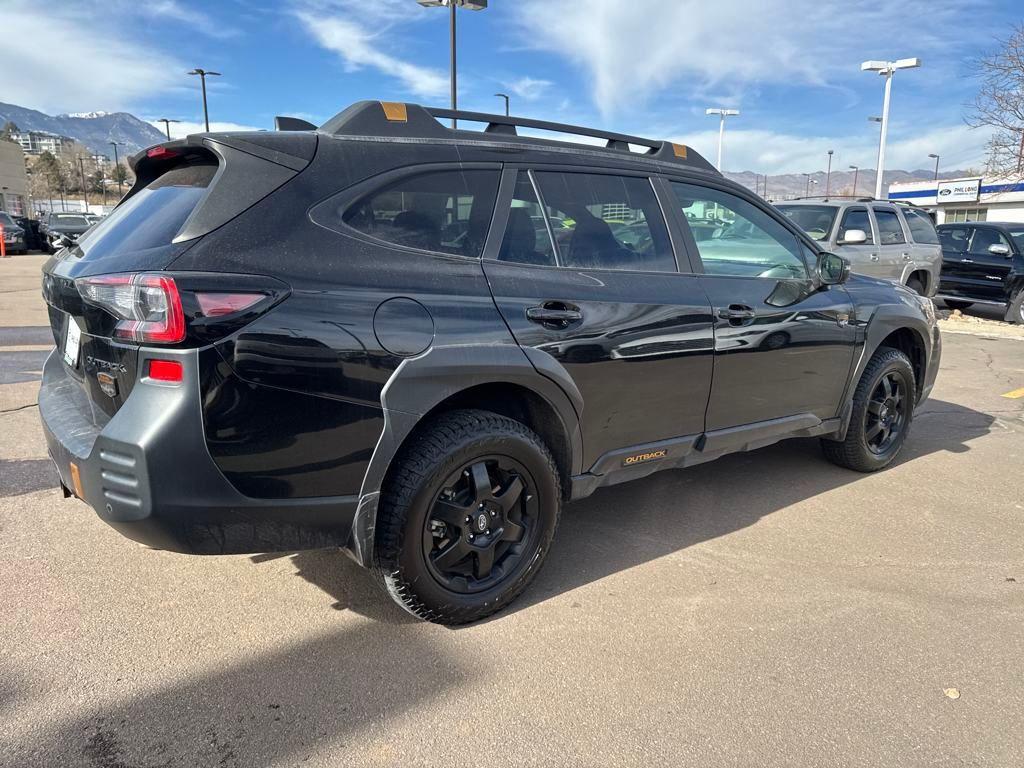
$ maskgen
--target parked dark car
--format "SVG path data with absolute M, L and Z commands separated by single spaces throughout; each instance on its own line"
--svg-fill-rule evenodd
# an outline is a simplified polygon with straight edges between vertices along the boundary
M 25 237 L 25 233 L 22 227 L 17 224 L 11 215 L 4 211 L 0 210 L 0 228 L 3 232 L 3 239 L 5 252 L 11 254 L 24 253 L 26 250 Z
M 50 253 L 75 244 L 80 236 L 93 226 L 87 215 L 82 213 L 58 213 L 54 212 L 46 215 L 40 226 L 40 232 L 43 237 L 43 250 Z
M 941 351 L 932 301 L 890 281 L 853 276 L 843 258 L 823 251 L 787 218 L 683 145 L 541 121 L 363 101 L 317 127 L 288 120 L 304 130 L 198 135 L 156 146 L 131 159 L 137 182 L 108 218 L 44 266 L 43 291 L 57 348 L 45 363 L 38 409 L 65 492 L 82 498 L 122 534 L 157 548 L 196 553 L 264 552 L 340 546 L 373 572 L 396 601 L 420 618 L 446 623 L 470 622 L 504 607 L 533 579 L 549 552 L 562 505 L 605 486 L 795 437 L 819 436 L 828 460 L 865 473 L 891 464 L 907 437 L 916 406 L 931 392 Z M 713 208 L 728 218 L 743 237 L 695 240 L 687 215 Z M 519 127 L 599 137 L 606 148 L 516 135 Z M 487 132 L 448 129 L 439 119 L 487 122 Z
M 976 303 L 1005 307 L 1005 320 L 1015 323 L 1024 323 L 1024 224 L 988 222 L 967 222 L 937 226 L 943 253 L 943 263 L 938 297 L 951 308 L 964 309 Z
M 43 239 L 40 233 L 40 221 L 26 217 L 14 217 L 15 222 L 21 227 L 24 232 L 26 249 L 30 251 L 35 250 L 43 250 Z

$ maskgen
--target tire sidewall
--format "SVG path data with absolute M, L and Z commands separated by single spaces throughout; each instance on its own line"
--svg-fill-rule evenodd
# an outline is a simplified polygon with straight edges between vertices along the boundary
M 1024 288 L 1020 288 L 1014 295 L 1010 302 L 1008 311 L 1005 318 L 1007 322 L 1018 324 L 1024 324 Z
M 553 476 L 546 456 L 528 440 L 513 434 L 469 436 L 432 467 L 428 480 L 420 484 L 407 506 L 404 527 L 403 545 L 398 553 L 395 571 L 390 577 L 402 583 L 414 584 L 417 596 L 428 608 L 436 610 L 443 607 L 446 613 L 455 610 L 490 610 L 496 605 L 503 605 L 512 600 L 529 582 L 544 560 L 555 532 L 560 502 L 560 491 L 557 477 Z M 527 554 L 512 574 L 488 589 L 468 594 L 453 592 L 438 582 L 427 566 L 421 540 L 431 506 L 445 479 L 462 466 L 481 456 L 504 455 L 522 463 L 532 477 L 530 492 L 537 494 L 540 531 L 536 537 L 533 552 Z

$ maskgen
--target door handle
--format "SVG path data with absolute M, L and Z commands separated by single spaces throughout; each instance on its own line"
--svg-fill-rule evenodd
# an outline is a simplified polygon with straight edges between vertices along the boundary
M 733 304 L 726 307 L 719 308 L 717 312 L 718 317 L 729 321 L 730 325 L 739 326 L 750 324 L 756 317 L 756 311 L 751 307 L 744 305 Z
M 873 253 L 871 254 L 870 255 L 870 260 L 875 261 L 879 261 L 879 256 L 877 253 Z
M 960 259 L 961 263 L 970 264 L 974 263 L 973 259 L 965 258 Z
M 548 301 L 539 306 L 531 307 L 526 310 L 526 315 L 529 320 L 549 328 L 558 329 L 568 328 L 572 324 L 582 320 L 583 316 L 579 308 L 559 301 Z
M 909 253 L 905 252 L 902 255 L 903 259 L 908 261 L 911 259 L 911 255 Z

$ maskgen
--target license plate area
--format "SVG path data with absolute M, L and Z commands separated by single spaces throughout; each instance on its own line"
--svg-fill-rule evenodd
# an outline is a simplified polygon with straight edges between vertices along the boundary
M 79 360 L 81 343 L 81 329 L 74 317 L 68 316 L 63 349 L 63 357 L 65 364 L 74 369 L 77 369 Z

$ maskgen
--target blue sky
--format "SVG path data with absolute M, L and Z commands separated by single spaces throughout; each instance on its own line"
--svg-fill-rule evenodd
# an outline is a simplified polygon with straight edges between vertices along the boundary
M 968 61 L 1024 20 L 1024 5 L 1017 0 L 908 0 L 898 3 L 857 0 L 630 0 L 492 0 L 487 11 L 459 13 L 460 107 L 498 112 L 497 91 L 510 92 L 515 114 L 592 125 L 687 143 L 713 160 L 718 120 L 704 115 L 705 106 L 737 107 L 743 113 L 727 125 L 724 168 L 778 173 L 822 170 L 827 149 L 835 149 L 834 167 L 873 166 L 878 127 L 866 118 L 881 111 L 882 78 L 859 70 L 861 60 L 919 56 L 924 68 L 900 72 L 895 76 L 888 168 L 928 168 L 928 152 L 942 154 L 944 168 L 981 166 L 986 135 L 963 125 L 963 106 L 974 94 Z M 0 100 L 55 113 L 125 109 L 145 119 L 164 117 L 183 119 L 180 131 L 195 130 L 202 116 L 197 79 L 184 73 L 196 65 L 224 73 L 210 85 L 210 111 L 215 127 L 271 127 L 274 114 L 292 114 L 320 123 L 356 99 L 382 99 L 447 105 L 448 49 L 447 9 L 423 9 L 413 0 L 287 0 L 268 2 L 173 0 L 92 2 L 0 0 L 0 30 L 19 30 L 0 46 Z

